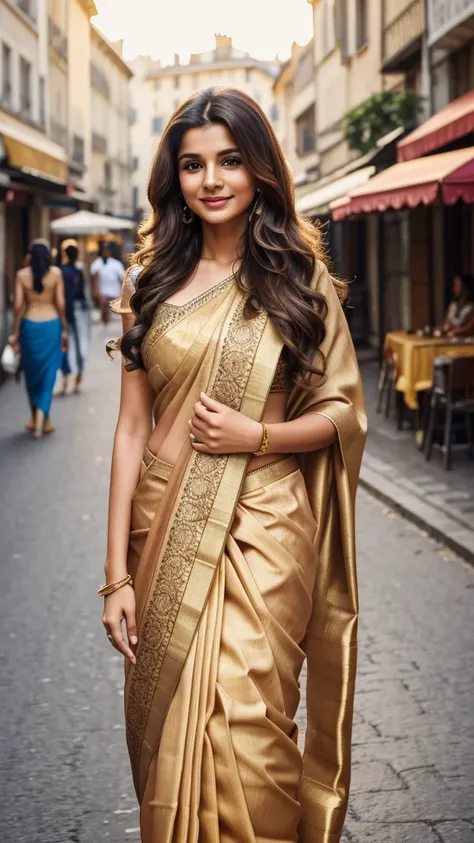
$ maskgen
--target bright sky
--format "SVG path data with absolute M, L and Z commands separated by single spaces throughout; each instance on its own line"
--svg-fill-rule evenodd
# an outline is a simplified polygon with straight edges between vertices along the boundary
M 124 39 L 124 57 L 129 60 L 139 54 L 146 54 L 161 60 L 163 64 L 172 63 L 174 53 L 179 53 L 182 61 L 187 61 L 190 53 L 204 52 L 214 48 L 214 33 L 219 32 L 232 37 L 234 46 L 249 53 L 257 58 L 272 59 L 277 53 L 283 60 L 289 57 L 293 40 L 305 45 L 312 36 L 312 8 L 308 0 L 95 0 L 100 14 L 92 20 L 111 41 Z

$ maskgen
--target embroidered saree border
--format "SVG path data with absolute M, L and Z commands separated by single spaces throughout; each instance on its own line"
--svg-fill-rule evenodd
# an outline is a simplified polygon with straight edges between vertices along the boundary
M 153 346 L 169 329 L 189 316 L 193 311 L 198 309 L 212 300 L 228 289 L 234 281 L 234 275 L 228 277 L 193 299 L 183 305 L 174 305 L 167 302 L 163 302 L 158 305 L 152 326 L 144 338 L 142 352 L 143 359 L 146 359 Z
M 248 455 L 214 456 L 194 452 L 190 460 L 190 466 L 150 600 L 130 689 L 127 710 L 127 735 L 135 786 L 140 799 L 144 790 L 150 762 L 157 748 L 167 712 L 198 625 L 223 548 L 245 473 Z M 218 400 L 255 418 L 261 417 L 282 344 L 264 312 L 250 321 L 243 318 L 244 300 L 240 299 L 230 322 L 211 393 Z

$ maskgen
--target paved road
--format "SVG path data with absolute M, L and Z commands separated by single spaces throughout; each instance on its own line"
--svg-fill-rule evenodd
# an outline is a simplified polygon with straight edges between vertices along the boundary
M 27 414 L 22 390 L 11 382 L 0 390 L 0 694 L 0 843 L 91 843 L 137 841 L 138 818 L 124 745 L 121 661 L 108 646 L 100 623 L 100 603 L 94 592 L 102 577 L 109 459 L 117 401 L 119 363 L 112 363 L 101 353 L 101 329 L 96 329 L 95 347 L 83 395 L 57 399 L 53 415 L 58 428 L 54 436 L 36 444 L 20 431 Z M 465 843 L 474 840 L 473 768 L 474 760 L 472 611 L 474 571 L 362 492 L 359 501 L 359 560 L 362 614 L 360 671 L 356 707 L 353 789 L 345 843 Z

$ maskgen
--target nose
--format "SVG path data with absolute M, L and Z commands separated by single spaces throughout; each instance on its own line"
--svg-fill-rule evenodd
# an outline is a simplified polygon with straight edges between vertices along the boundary
M 214 190 L 219 187 L 222 183 L 222 179 L 219 173 L 218 169 L 215 164 L 211 162 L 206 167 L 204 173 L 204 179 L 203 184 L 205 188 L 210 191 Z

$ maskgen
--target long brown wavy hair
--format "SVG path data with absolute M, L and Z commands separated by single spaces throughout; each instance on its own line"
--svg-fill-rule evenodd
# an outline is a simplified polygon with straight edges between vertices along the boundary
M 137 321 L 122 337 L 121 350 L 127 360 L 126 369 L 143 368 L 141 344 L 152 323 L 156 308 L 191 279 L 201 257 L 203 238 L 201 221 L 196 215 L 190 225 L 183 225 L 184 200 L 181 194 L 177 161 L 183 137 L 188 130 L 214 124 L 224 125 L 233 137 L 244 164 L 255 180 L 258 190 L 252 215 L 236 256 L 235 281 L 241 291 L 247 295 L 245 314 L 250 319 L 262 308 L 268 313 L 284 341 L 289 376 L 304 386 L 311 373 L 323 375 L 324 359 L 318 351 L 325 336 L 324 320 L 327 310 L 325 298 L 310 288 L 317 260 L 324 258 L 320 231 L 296 213 L 291 175 L 280 146 L 269 121 L 257 103 L 242 91 L 231 88 L 210 88 L 191 95 L 178 109 L 170 120 L 163 135 L 153 164 L 148 190 L 148 196 L 152 211 L 140 230 L 140 244 L 131 264 L 141 268 L 131 303 Z M 341 301 L 346 297 L 346 285 L 334 281 Z

